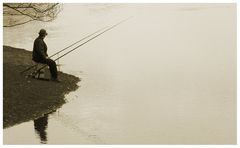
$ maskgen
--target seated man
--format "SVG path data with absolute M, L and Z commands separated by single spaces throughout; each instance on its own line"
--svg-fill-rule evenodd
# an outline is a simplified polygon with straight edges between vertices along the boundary
M 38 63 L 47 64 L 49 67 L 51 75 L 51 80 L 59 82 L 58 78 L 57 69 L 55 61 L 54 61 L 48 57 L 47 50 L 47 46 L 45 42 L 44 41 L 45 36 L 46 38 L 47 33 L 45 29 L 41 29 L 39 32 L 39 36 L 35 39 L 33 49 L 32 56 L 32 60 Z

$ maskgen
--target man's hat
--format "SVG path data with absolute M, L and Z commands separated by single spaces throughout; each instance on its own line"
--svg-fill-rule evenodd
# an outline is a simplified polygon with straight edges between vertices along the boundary
M 39 32 L 39 35 L 42 35 L 40 36 L 44 35 L 48 35 L 48 34 L 45 29 L 41 29 Z

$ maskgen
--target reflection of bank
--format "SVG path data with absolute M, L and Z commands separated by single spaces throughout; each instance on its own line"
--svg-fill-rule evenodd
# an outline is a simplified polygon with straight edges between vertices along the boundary
M 42 144 L 46 144 L 47 142 L 47 134 L 46 130 L 48 125 L 48 114 L 46 114 L 42 117 L 38 118 L 39 119 L 34 120 L 34 124 L 35 132 L 38 134 Z

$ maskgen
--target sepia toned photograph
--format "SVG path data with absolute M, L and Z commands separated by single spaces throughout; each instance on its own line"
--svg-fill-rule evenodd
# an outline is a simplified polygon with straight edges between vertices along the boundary
M 11 3 L 3 2 L 2 7 L 3 18 L 2 29 L 3 43 L 2 47 L 3 63 L 3 145 L 149 145 L 237 145 L 237 3 L 231 3 L 33 3 Z

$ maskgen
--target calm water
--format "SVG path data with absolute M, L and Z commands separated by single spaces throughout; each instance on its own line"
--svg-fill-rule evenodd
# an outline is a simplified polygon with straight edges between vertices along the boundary
M 40 28 L 46 28 L 49 34 L 46 39 L 50 55 L 58 50 L 63 48 L 85 36 L 105 26 L 111 25 L 130 16 L 135 17 L 83 46 L 77 51 L 60 60 L 62 71 L 78 76 L 82 79 L 79 89 L 65 96 L 67 103 L 58 110 L 37 120 L 20 124 L 3 130 L 4 144 L 38 144 L 42 143 L 53 144 L 232 144 L 236 143 L 236 6 L 232 4 L 116 4 L 65 4 L 62 12 L 55 21 L 48 23 L 33 22 L 26 25 L 13 28 L 4 28 L 4 44 L 32 50 L 32 43 Z

